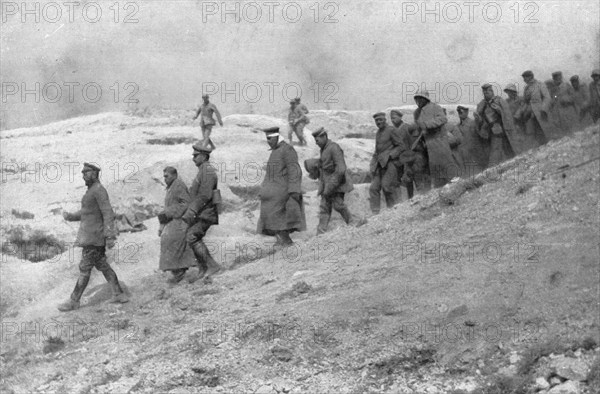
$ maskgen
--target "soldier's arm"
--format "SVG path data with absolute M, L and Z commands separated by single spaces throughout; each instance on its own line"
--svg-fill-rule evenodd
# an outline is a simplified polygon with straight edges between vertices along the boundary
M 197 119 L 201 112 L 202 108 L 202 106 L 200 106 L 197 110 L 193 119 L 195 119 L 193 120 Z
M 213 190 L 216 188 L 217 182 L 217 175 L 215 169 L 210 165 L 205 165 L 202 170 L 197 176 L 200 177 L 200 186 L 197 194 L 191 201 L 189 205 L 188 210 L 192 211 L 196 214 L 202 211 L 206 204 L 208 204 L 212 199 Z
M 190 196 L 187 187 L 182 183 L 178 183 L 177 185 L 173 185 L 177 188 L 173 191 L 176 198 L 177 202 L 169 207 L 165 207 L 164 212 L 167 217 L 171 219 L 176 218 L 180 218 L 184 214 L 188 207 L 190 202 Z
M 547 112 L 550 107 L 551 103 L 552 103 L 550 94 L 548 89 L 544 83 L 539 83 L 538 85 L 540 89 L 540 93 L 542 97 L 542 106 L 541 110 L 545 112 Z
M 110 203 L 108 194 L 105 188 L 98 188 L 95 193 L 95 197 L 103 218 L 103 222 L 104 234 L 105 238 L 110 239 L 116 239 L 118 235 L 118 231 L 115 224 L 115 215 Z
M 335 164 L 335 182 L 337 186 L 341 184 L 346 172 L 347 167 L 345 162 L 344 155 L 343 151 L 339 145 L 334 145 L 332 151 L 332 157 Z
M 393 147 L 389 155 L 390 159 L 394 160 L 398 159 L 403 151 L 407 150 L 407 147 L 405 145 L 402 131 L 395 128 L 391 133 Z
M 218 123 L 222 126 L 223 126 L 223 124 L 222 120 L 221 115 L 216 106 L 217 105 L 212 104 L 212 107 L 214 111 L 217 118 Z
M 433 108 L 433 113 L 431 119 L 423 120 L 420 119 L 427 129 L 434 129 L 440 127 L 446 123 L 447 123 L 447 118 L 440 106 L 435 105 Z
M 300 166 L 298 162 L 298 158 L 297 154 L 293 148 L 290 146 L 283 155 L 284 165 L 287 169 L 288 185 L 288 193 L 301 193 L 301 187 L 302 171 Z
M 67 221 L 80 221 L 81 219 L 81 210 L 78 211 L 73 213 L 65 212 L 63 214 L 63 218 Z

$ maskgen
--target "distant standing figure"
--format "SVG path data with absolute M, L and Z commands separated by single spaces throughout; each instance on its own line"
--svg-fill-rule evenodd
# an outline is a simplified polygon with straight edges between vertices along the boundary
M 570 78 L 570 82 L 573 89 L 574 95 L 574 100 L 575 106 L 578 112 L 580 125 L 584 128 L 593 124 L 589 109 L 590 105 L 589 92 L 588 86 L 584 83 L 579 81 L 579 75 L 574 75 Z
M 299 140 L 299 145 L 307 145 L 306 141 L 304 137 L 304 132 L 303 132 L 305 125 L 310 122 L 307 116 L 308 110 L 305 105 L 300 103 L 300 98 L 295 99 L 290 101 L 290 112 L 288 116 L 288 120 L 290 125 L 290 130 L 288 134 L 288 139 L 291 145 L 292 144 L 293 137 L 294 132 Z
M 294 99 L 296 105 L 305 115 L 309 113 L 309 111 L 307 107 L 302 102 L 301 104 L 301 99 L 302 98 L 298 97 Z M 306 122 L 309 123 L 309 121 Z
M 579 115 L 575 103 L 575 93 L 573 88 L 570 84 L 563 81 L 563 75 L 561 71 L 557 71 L 551 74 L 554 83 L 553 104 L 553 109 L 557 123 L 563 136 L 571 133 L 579 128 Z
M 589 86 L 589 92 L 590 102 L 589 106 L 592 119 L 594 123 L 597 123 L 600 118 L 600 69 L 596 69 L 592 71 L 591 76 L 593 80 Z
M 517 86 L 513 83 L 508 83 L 504 89 L 504 91 L 508 96 L 506 100 L 511 112 L 515 129 L 512 147 L 514 152 L 517 154 L 536 147 L 537 145 L 534 137 L 526 133 L 526 127 L 522 117 L 522 113 L 524 104 L 523 98 L 518 95 Z
M 202 131 L 203 137 L 203 145 L 208 146 L 213 150 L 217 148 L 216 147 L 209 137 L 212 131 L 212 127 L 216 124 L 212 114 L 216 115 L 218 123 L 222 128 L 223 123 L 219 112 L 215 104 L 209 102 L 209 95 L 207 94 L 202 95 L 203 100 L 203 104 L 199 107 L 193 120 L 197 119 L 201 114 L 201 119 L 200 123 Z
M 545 84 L 535 79 L 533 72 L 529 70 L 522 73 L 523 80 L 526 84 L 523 97 L 524 106 L 522 108 L 522 120 L 526 126 L 526 133 L 533 136 L 539 146 L 545 144 L 550 140 L 556 137 L 556 128 L 552 123 L 549 116 L 549 112 L 551 103 L 551 96 Z
M 417 189 L 419 192 L 423 191 L 421 179 L 424 175 L 424 172 L 428 172 L 427 165 L 427 158 L 423 155 L 424 149 L 417 151 L 416 146 L 414 152 L 410 149 L 418 134 L 417 127 L 413 124 L 409 124 L 403 121 L 403 113 L 399 110 L 394 109 L 390 111 L 390 119 L 393 126 L 398 130 L 402 144 L 402 150 L 399 157 L 400 164 L 398 168 L 398 175 L 401 183 L 407 190 L 408 199 L 411 199 L 414 195 L 415 176 L 419 178 Z M 430 184 L 430 180 L 427 173 L 427 179 Z
M 458 168 L 457 175 L 461 177 L 466 177 L 465 172 L 464 161 L 460 147 L 463 143 L 464 138 L 462 132 L 458 126 L 448 122 L 442 126 L 442 132 L 445 132 L 447 134 L 449 146 L 450 146 L 453 158 Z M 445 108 L 443 108 L 443 112 L 447 117 L 447 112 Z
M 85 162 L 82 171 L 84 182 L 88 188 L 81 201 L 81 210 L 74 213 L 63 212 L 64 219 L 68 221 L 81 221 L 75 245 L 82 247 L 82 259 L 79 265 L 80 274 L 78 280 L 69 300 L 59 305 L 58 309 L 63 312 L 78 309 L 80 305 L 80 299 L 89 282 L 91 272 L 94 267 L 103 273 L 113 292 L 113 296 L 109 303 L 125 303 L 129 301 L 128 297 L 124 294 L 115 271 L 110 267 L 105 253 L 106 248 L 110 249 L 114 248 L 118 232 L 115 222 L 115 216 L 110 203 L 108 193 L 99 180 L 100 167 Z
M 316 143 L 320 149 L 320 158 L 317 163 L 317 171 L 310 169 L 309 160 L 305 161 L 305 167 L 309 172 L 309 176 L 314 179 L 315 174 L 319 180 L 319 187 L 317 195 L 321 196 L 321 200 L 319 210 L 319 223 L 317 229 L 317 235 L 325 233 L 327 229 L 333 209 L 340 213 L 346 224 L 351 224 L 353 220 L 350 212 L 344 202 L 344 195 L 354 189 L 350 179 L 346 175 L 346 165 L 344 157 L 344 152 L 338 144 L 330 140 L 325 129 L 322 127 L 312 133 Z
M 370 207 L 373 214 L 379 214 L 381 202 L 381 191 L 383 191 L 387 207 L 392 208 L 396 203 L 397 190 L 400 185 L 399 167 L 401 166 L 400 159 L 400 154 L 403 150 L 402 144 L 403 144 L 399 130 L 392 126 L 387 124 L 386 115 L 384 112 L 379 112 L 373 115 L 378 130 L 375 139 L 375 151 L 372 157 L 370 165 L 370 171 L 372 178 L 371 184 L 369 189 L 370 203 Z
M 298 155 L 291 145 L 280 139 L 279 127 L 272 127 L 264 130 L 271 153 L 267 162 L 265 175 L 260 192 L 261 205 L 260 210 L 260 215 L 257 226 L 257 233 L 276 237 L 276 245 L 288 246 L 294 243 L 288 235 L 294 231 L 306 231 L 306 221 L 301 187 L 302 171 L 298 162 Z
M 173 167 L 169 167 L 164 168 L 163 175 L 167 186 L 164 207 L 164 209 L 157 215 L 160 223 L 159 232 L 161 250 L 159 262 L 159 269 L 165 271 L 171 271 L 173 276 L 169 280 L 170 283 L 179 283 L 183 278 L 188 268 L 194 266 L 194 255 L 186 240 L 187 224 L 181 219 L 186 211 L 190 202 L 190 197 L 188 189 L 184 182 L 178 176 L 177 170 Z

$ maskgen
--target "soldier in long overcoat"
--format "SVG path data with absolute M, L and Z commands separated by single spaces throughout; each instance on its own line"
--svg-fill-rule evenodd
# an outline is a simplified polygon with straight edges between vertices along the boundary
M 551 74 L 554 84 L 553 95 L 553 100 L 552 104 L 557 124 L 563 136 L 564 135 L 569 134 L 579 128 L 579 116 L 575 101 L 575 93 L 571 85 L 563 80 L 563 75 L 561 71 L 557 71 Z
M 448 122 L 442 126 L 442 132 L 445 132 L 447 135 L 448 141 L 454 161 L 458 166 L 459 173 L 457 175 L 461 177 L 466 177 L 464 162 L 461 149 L 460 148 L 464 141 L 464 137 L 462 132 L 457 125 Z M 444 113 L 447 117 L 447 112 L 445 108 L 443 108 Z
M 115 215 L 110 203 L 108 193 L 99 180 L 100 168 L 94 164 L 84 163 L 82 172 L 84 182 L 88 188 L 81 201 L 81 210 L 73 213 L 63 212 L 63 218 L 68 221 L 80 221 L 81 223 L 77 234 L 76 245 L 82 247 L 82 258 L 79 264 L 80 275 L 69 300 L 59 305 L 58 309 L 64 312 L 78 309 L 80 305 L 80 300 L 89 282 L 91 273 L 94 267 L 101 272 L 109 284 L 113 293 L 113 298 L 108 302 L 115 303 L 125 303 L 129 301 L 128 297 L 124 294 L 115 271 L 110 266 L 105 253 L 107 248 L 112 249 L 115 245 L 118 232 L 115 221 Z
M 174 277 L 170 279 L 170 283 L 176 283 L 182 280 L 188 268 L 194 266 L 194 255 L 186 240 L 187 224 L 181 219 L 186 211 L 190 202 L 190 197 L 188 189 L 184 182 L 178 176 L 177 170 L 172 167 L 166 167 L 163 172 L 164 179 L 167 185 L 167 190 L 165 198 L 164 208 L 158 215 L 160 224 L 159 233 L 161 240 L 161 251 L 159 261 L 159 269 L 165 271 L 171 271 Z
M 347 168 L 344 157 L 344 152 L 338 144 L 330 140 L 325 129 L 322 127 L 312 133 L 316 143 L 320 148 L 320 159 L 315 163 L 313 159 L 305 161 L 305 167 L 309 173 L 309 177 L 314 179 L 319 178 L 319 187 L 317 195 L 322 197 L 319 208 L 319 223 L 317 229 L 317 235 L 324 233 L 327 229 L 333 209 L 339 212 L 346 224 L 351 224 L 353 220 L 352 216 L 344 201 L 345 194 L 353 190 L 353 186 L 350 178 L 346 173 Z
M 574 100 L 575 106 L 579 115 L 579 122 L 581 127 L 584 128 L 593 124 L 589 109 L 589 88 L 585 83 L 581 82 L 578 75 L 574 75 L 570 78 L 570 82 L 573 89 L 574 95 Z
M 257 226 L 257 234 L 276 236 L 278 245 L 289 245 L 293 243 L 289 235 L 292 231 L 306 231 L 306 221 L 301 189 L 302 171 L 298 162 L 298 155 L 292 146 L 281 139 L 278 127 L 264 129 L 271 152 L 267 163 L 265 176 L 261 186 L 260 195 L 261 202 L 260 215 Z
M 535 79 L 532 71 L 528 70 L 522 74 L 523 79 L 526 84 L 523 97 L 524 104 L 521 111 L 516 117 L 521 119 L 525 122 L 526 132 L 529 135 L 533 135 L 538 145 L 542 145 L 551 140 L 559 137 L 557 129 L 552 123 L 549 112 L 551 103 L 551 96 L 545 84 Z
M 462 106 L 458 106 L 457 111 L 460 120 L 458 127 L 462 133 L 463 139 L 458 148 L 462 155 L 465 169 L 464 178 L 471 177 L 481 172 L 487 167 L 489 155 L 489 140 L 482 137 L 475 121 L 469 117 L 469 108 Z
M 485 83 L 482 87 L 484 97 L 478 105 L 475 114 L 475 118 L 478 124 L 480 131 L 489 137 L 490 143 L 489 166 L 494 166 L 514 156 L 514 151 L 513 147 L 515 130 L 514 128 L 513 115 L 506 101 L 499 96 L 495 95 L 491 84 Z
M 427 152 L 430 175 L 433 180 L 433 186 L 437 188 L 443 186 L 456 176 L 460 176 L 460 172 L 453 158 L 446 134 L 442 132 L 442 126 L 448 122 L 441 106 L 431 102 L 427 91 L 422 91 L 415 94 L 414 99 L 418 106 L 414 113 L 414 119 L 417 126 L 423 136 Z
M 589 107 L 593 122 L 596 123 L 600 118 L 600 69 L 596 69 L 592 71 L 591 76 L 593 80 L 589 85 L 589 92 L 590 102 Z

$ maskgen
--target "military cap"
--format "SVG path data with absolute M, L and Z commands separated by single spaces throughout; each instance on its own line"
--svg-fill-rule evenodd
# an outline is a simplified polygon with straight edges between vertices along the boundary
M 393 113 L 397 114 L 399 117 L 403 117 L 403 115 L 401 111 L 396 109 L 392 109 L 390 112 L 390 116 Z
M 560 71 L 556 71 L 552 73 L 552 76 L 553 78 L 558 76 L 562 76 L 562 72 Z
M 268 128 L 262 130 L 265 134 L 267 139 L 268 138 L 279 136 L 279 127 L 275 127 L 277 126 Z
M 93 164 L 85 162 L 83 165 L 82 173 L 88 170 L 92 170 L 98 172 L 102 171 L 101 170 L 99 167 Z
M 504 89 L 505 93 L 507 91 L 519 92 L 518 91 L 515 84 L 511 83 L 510 83 L 506 85 Z
M 456 109 L 458 112 L 469 111 L 469 108 L 462 106 L 458 105 Z
M 202 98 L 207 98 L 210 96 L 208 94 L 204 94 L 203 93 Z
M 384 119 L 386 118 L 386 114 L 383 112 L 378 112 L 373 115 L 373 117 L 374 119 L 383 117 Z
M 294 102 L 299 103 L 300 103 L 301 99 L 300 97 L 296 97 L 294 100 Z
M 294 104 L 297 102 L 294 100 L 290 100 L 289 102 L 290 104 Z
M 202 142 L 199 142 L 192 146 L 195 152 L 210 154 L 212 152 L 212 148 L 209 146 L 204 145 Z
M 315 137 L 323 135 L 327 135 L 327 132 L 324 127 L 321 127 L 313 132 L 312 131 L 312 136 Z
M 424 90 L 422 90 L 418 92 L 414 95 L 414 98 L 420 97 L 425 99 L 429 101 L 430 101 L 429 95 L 428 91 Z
M 570 80 L 573 81 L 577 81 L 579 80 L 579 76 L 578 75 L 575 75 L 571 76 Z
M 600 69 L 594 69 L 592 72 L 591 76 L 592 78 L 595 74 L 596 75 L 600 76 Z
M 522 77 L 533 77 L 534 75 L 532 71 L 531 70 L 527 70 L 522 73 Z
M 481 86 L 482 90 L 486 90 L 493 87 L 492 86 L 490 83 L 486 83 Z

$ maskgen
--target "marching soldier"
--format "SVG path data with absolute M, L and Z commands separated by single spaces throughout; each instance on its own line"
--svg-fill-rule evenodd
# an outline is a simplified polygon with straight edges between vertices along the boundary
M 199 267 L 199 276 L 190 278 L 190 284 L 203 277 L 209 277 L 219 272 L 221 267 L 210 254 L 203 240 L 209 228 L 213 225 L 218 225 L 218 215 L 217 202 L 214 198 L 218 183 L 218 179 L 216 171 L 209 161 L 212 150 L 203 144 L 199 143 L 193 146 L 193 161 L 198 168 L 198 172 L 189 190 L 190 196 L 190 203 L 187 209 L 181 218 L 188 226 L 186 237 L 188 243 L 193 252 Z
M 212 128 L 216 123 L 212 115 L 215 114 L 217 118 L 217 120 L 221 127 L 223 126 L 221 116 L 215 104 L 209 102 L 209 95 L 205 93 L 202 97 L 203 99 L 203 103 L 197 111 L 195 116 L 193 120 L 197 119 L 201 114 L 201 126 L 203 137 L 203 144 L 210 147 L 211 151 L 217 148 L 210 139 Z
M 108 193 L 99 180 L 100 167 L 85 162 L 82 171 L 84 182 L 88 188 L 81 201 L 81 210 L 74 213 L 63 212 L 63 218 L 68 221 L 81 221 L 75 245 L 82 247 L 82 259 L 79 265 L 80 274 L 78 280 L 69 300 L 59 305 L 58 309 L 63 312 L 78 309 L 80 305 L 80 299 L 89 282 L 91 272 L 94 267 L 102 273 L 112 289 L 113 296 L 109 303 L 125 303 L 129 301 L 120 286 L 118 278 L 114 270 L 110 267 L 105 253 L 107 248 L 112 249 L 115 245 L 118 232 L 115 222 L 115 216 L 110 203 Z

